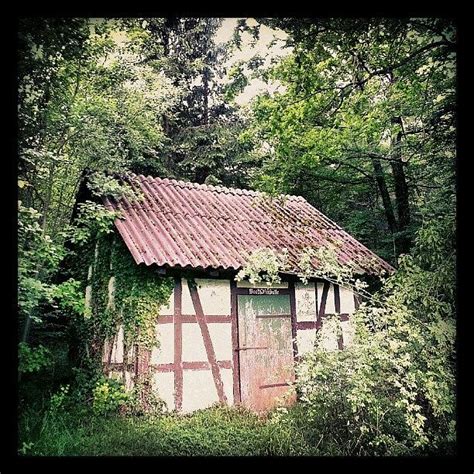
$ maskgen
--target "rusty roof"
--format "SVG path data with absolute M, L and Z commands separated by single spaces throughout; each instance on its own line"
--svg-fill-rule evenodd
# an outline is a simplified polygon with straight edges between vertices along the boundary
M 143 199 L 130 202 L 125 198 L 105 198 L 105 204 L 110 209 L 119 210 L 121 217 L 116 219 L 115 224 L 137 264 L 165 266 L 183 268 L 238 270 L 245 264 L 248 254 L 255 250 L 265 248 L 280 252 L 287 248 L 289 273 L 297 272 L 302 250 L 306 248 L 334 247 L 340 263 L 352 262 L 360 273 L 379 273 L 383 271 L 394 271 L 392 267 L 306 201 L 303 197 L 283 195 L 271 198 L 261 192 L 200 184 L 140 175 L 129 174 L 122 178 L 133 188 L 141 192 Z M 317 268 L 318 262 L 313 259 L 312 265 Z

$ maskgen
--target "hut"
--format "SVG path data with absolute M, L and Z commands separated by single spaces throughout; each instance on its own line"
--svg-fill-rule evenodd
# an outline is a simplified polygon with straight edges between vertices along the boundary
M 138 200 L 104 198 L 108 209 L 119 211 L 121 215 L 115 221 L 115 232 L 133 257 L 135 264 L 172 279 L 173 287 L 168 302 L 162 305 L 156 316 L 155 333 L 158 343 L 153 348 L 133 353 L 133 348 L 124 347 L 124 335 L 122 326 L 104 345 L 102 362 L 106 373 L 123 377 L 129 388 L 142 373 L 149 374 L 153 388 L 169 409 L 185 413 L 220 403 L 231 405 L 240 404 L 257 411 L 269 409 L 287 393 L 294 378 L 294 363 L 313 347 L 317 331 L 322 331 L 323 343 L 328 350 L 341 350 L 350 345 L 353 334 L 351 316 L 358 306 L 358 297 L 350 290 L 323 279 L 314 278 L 304 283 L 297 277 L 302 251 L 306 248 L 333 248 L 340 263 L 351 262 L 363 274 L 391 272 L 393 268 L 298 195 L 269 198 L 259 192 L 130 174 L 123 180 L 142 197 Z M 236 281 L 236 275 L 246 264 L 248 256 L 260 249 L 286 253 L 287 266 L 278 283 L 251 283 L 247 280 Z M 336 333 L 326 321 L 329 315 L 336 315 L 343 330 Z M 132 363 L 125 361 L 124 355 L 132 350 Z M 91 286 L 86 290 L 90 301 Z M 111 276 L 112 296 L 114 280 Z

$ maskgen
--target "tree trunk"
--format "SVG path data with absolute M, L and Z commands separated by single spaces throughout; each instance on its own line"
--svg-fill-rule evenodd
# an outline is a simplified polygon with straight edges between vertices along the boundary
M 387 186 L 383 169 L 379 159 L 372 157 L 372 163 L 373 165 L 375 178 L 380 192 L 384 208 L 384 210 L 388 226 L 391 233 L 395 238 L 395 236 L 398 230 L 398 227 L 392 203 L 389 192 Z M 396 252 L 398 256 L 398 249 Z
M 391 198 L 388 189 L 382 165 L 379 159 L 375 157 L 371 158 L 374 170 L 375 177 L 381 196 L 388 226 L 394 242 L 394 249 L 395 259 L 401 252 L 399 238 L 399 225 L 396 219 Z M 360 81 L 357 75 L 359 73 L 363 73 L 365 68 L 360 56 L 354 57 L 357 81 L 359 89 L 363 92 L 365 88 L 364 82 Z M 393 83 L 393 73 L 391 76 L 391 83 Z
M 402 160 L 400 146 L 403 133 L 399 130 L 394 141 L 393 152 L 393 159 L 390 163 L 391 165 L 392 175 L 394 179 L 396 206 L 398 218 L 398 232 L 396 237 L 397 255 L 409 252 L 411 245 L 411 237 L 409 234 L 410 216 L 409 195 L 409 191 L 405 175 L 404 164 Z
M 203 72 L 203 124 L 208 125 L 209 125 L 209 92 L 210 94 L 209 87 L 209 68 L 206 66 Z
M 26 343 L 28 339 L 31 325 L 31 319 L 30 315 L 26 315 L 21 340 L 21 342 Z

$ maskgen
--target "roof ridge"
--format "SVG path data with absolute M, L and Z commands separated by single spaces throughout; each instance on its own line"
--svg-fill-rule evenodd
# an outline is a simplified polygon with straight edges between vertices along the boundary
M 171 178 L 163 178 L 149 175 L 145 176 L 141 174 L 137 174 L 130 171 L 124 174 L 133 177 L 142 181 L 147 180 L 159 181 L 168 185 L 183 187 L 194 189 L 201 189 L 208 191 L 220 193 L 222 192 L 226 193 L 225 189 L 232 194 L 243 195 L 249 195 L 258 197 L 262 196 L 277 197 L 281 197 L 305 202 L 311 206 L 312 210 L 316 212 L 323 220 L 330 225 L 343 232 L 360 244 L 351 234 L 317 208 L 311 205 L 303 196 L 286 194 L 280 194 L 273 196 L 265 192 L 231 187 L 209 185 L 203 184 Z M 197 216 L 202 216 L 202 214 L 194 214 Z
M 220 193 L 228 193 L 240 195 L 262 196 L 267 196 L 271 198 L 283 198 L 295 200 L 306 201 L 306 200 L 303 196 L 287 194 L 280 194 L 273 196 L 267 192 L 231 187 L 220 185 L 211 185 L 203 184 L 171 178 L 166 178 L 156 177 L 149 175 L 145 176 L 141 174 L 138 175 L 129 171 L 126 175 L 141 180 L 149 180 L 158 181 L 165 184 L 174 186 L 190 188 Z

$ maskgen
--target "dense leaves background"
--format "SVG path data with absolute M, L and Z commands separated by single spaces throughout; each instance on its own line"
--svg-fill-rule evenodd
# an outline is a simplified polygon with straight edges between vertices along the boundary
M 359 340 L 352 352 L 310 358 L 304 391 L 315 442 L 332 454 L 450 452 L 455 440 L 455 243 L 456 31 L 454 22 L 442 19 L 276 19 L 238 20 L 233 36 L 226 44 L 215 41 L 222 19 L 209 18 L 85 19 L 28 18 L 20 20 L 18 62 L 19 313 L 20 373 L 25 388 L 45 381 L 47 393 L 73 376 L 70 357 L 81 332 L 76 323 L 84 317 L 84 267 L 78 272 L 78 243 L 90 249 L 95 235 L 107 233 L 113 217 L 93 200 L 102 193 L 128 192 L 110 177 L 129 171 L 206 183 L 301 195 L 389 262 L 400 268 L 359 315 Z M 231 56 L 257 42 L 265 27 L 284 32 L 284 57 L 266 63 L 262 51 L 229 67 Z M 277 91 L 259 93 L 244 106 L 236 98 L 257 78 L 270 86 L 278 85 Z M 93 176 L 88 193 L 92 200 L 77 206 L 77 198 L 84 193 L 84 176 Z M 47 362 L 50 352 L 60 351 L 55 364 Z M 346 388 L 336 392 L 335 374 Z M 32 402 L 24 389 L 21 403 Z M 69 396 L 64 389 L 54 400 Z M 323 441 L 316 435 L 328 429 Z

